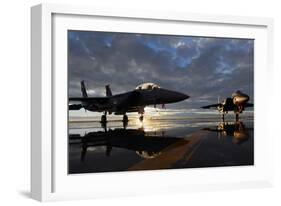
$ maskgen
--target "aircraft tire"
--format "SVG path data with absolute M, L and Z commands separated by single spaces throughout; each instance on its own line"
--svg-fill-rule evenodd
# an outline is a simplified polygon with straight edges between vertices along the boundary
M 125 113 L 125 115 L 123 115 L 123 122 L 128 122 L 128 117 Z
M 107 120 L 106 115 L 102 115 L 101 118 L 101 122 L 107 122 Z

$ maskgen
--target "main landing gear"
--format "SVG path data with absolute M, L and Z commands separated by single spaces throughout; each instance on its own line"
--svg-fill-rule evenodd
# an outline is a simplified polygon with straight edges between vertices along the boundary
M 236 122 L 239 121 L 239 113 L 236 113 L 235 116 Z
M 140 121 L 143 122 L 144 117 L 142 113 L 141 116 L 139 118 Z
M 101 116 L 101 123 L 106 123 L 107 121 L 107 112 L 103 112 L 105 113 Z
M 123 127 L 125 130 L 128 124 L 128 117 L 125 113 L 123 116 Z
M 123 116 L 123 122 L 128 122 L 128 117 L 125 113 Z
M 224 123 L 225 118 L 225 114 L 223 112 L 222 116 L 222 120 Z

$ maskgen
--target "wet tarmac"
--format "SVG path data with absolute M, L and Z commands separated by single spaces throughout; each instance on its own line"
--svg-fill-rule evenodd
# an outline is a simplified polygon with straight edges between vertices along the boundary
M 254 165 L 254 139 L 253 118 L 252 114 L 241 116 L 240 120 L 235 122 L 232 114 L 222 122 L 218 114 L 205 116 L 200 115 L 189 117 L 177 115 L 153 117 L 146 117 L 142 123 L 136 118 L 130 118 L 128 123 L 126 124 L 119 120 L 110 120 L 105 124 L 101 124 L 98 120 L 92 119 L 81 119 L 69 122 L 69 145 L 68 149 L 69 165 L 68 163 L 69 174 L 123 171 L 168 169 L 231 166 Z

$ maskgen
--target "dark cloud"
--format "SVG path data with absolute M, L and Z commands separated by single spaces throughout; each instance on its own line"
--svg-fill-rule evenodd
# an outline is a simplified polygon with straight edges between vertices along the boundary
M 132 90 L 140 83 L 149 82 L 153 82 L 158 84 L 162 87 L 183 92 L 192 96 L 189 100 L 169 106 L 172 108 L 197 108 L 206 104 L 216 102 L 218 97 L 224 98 L 230 96 L 232 92 L 239 89 L 250 95 L 253 99 L 253 73 L 254 69 L 253 60 L 253 53 L 254 41 L 246 39 L 216 38 L 192 37 L 159 35 L 95 32 L 69 31 L 68 35 L 69 55 L 68 61 L 69 81 L 69 96 L 81 96 L 80 87 L 80 81 L 84 79 L 91 95 L 102 96 L 105 92 L 104 85 L 110 84 L 114 94 Z

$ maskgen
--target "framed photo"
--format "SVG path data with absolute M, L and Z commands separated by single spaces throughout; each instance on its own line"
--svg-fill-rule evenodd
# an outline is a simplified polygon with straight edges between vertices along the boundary
M 42 201 L 117 196 L 124 195 L 196 191 L 253 187 L 264 187 L 272 185 L 272 145 L 273 137 L 269 130 L 267 110 L 270 103 L 264 96 L 272 91 L 272 20 L 267 18 L 241 17 L 136 11 L 44 4 L 31 8 L 32 18 L 32 110 L 31 193 L 33 198 Z

